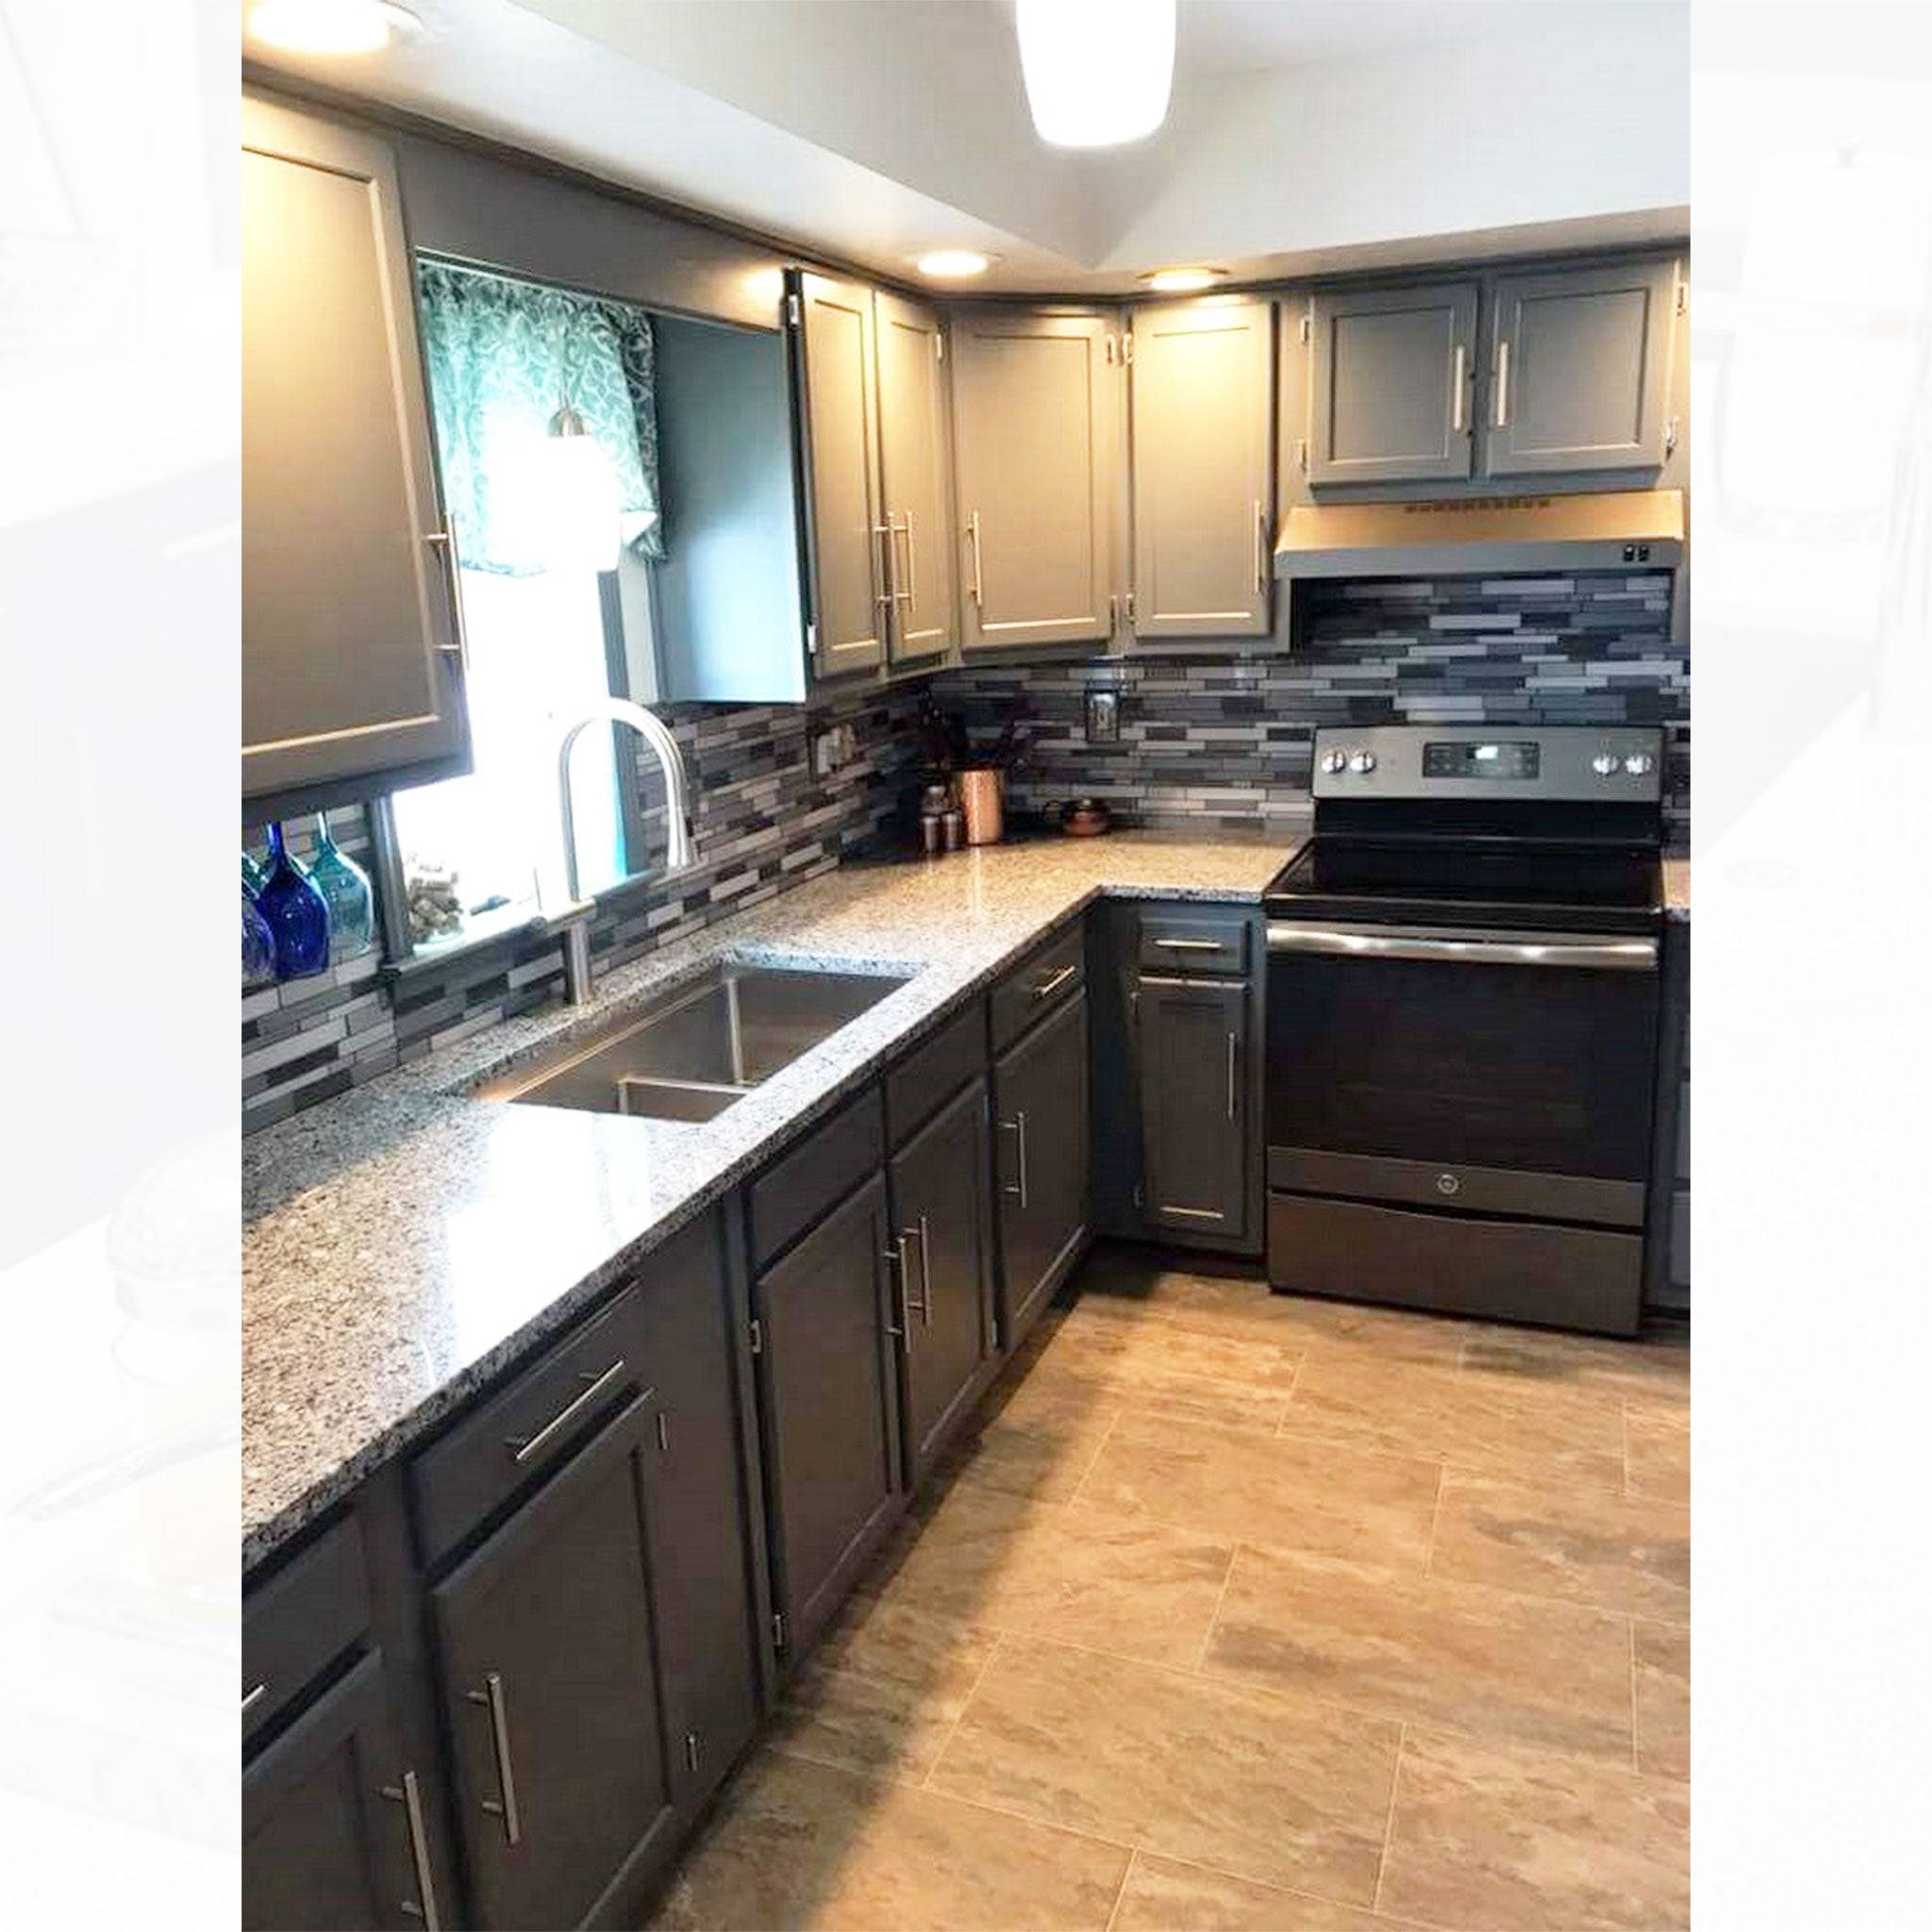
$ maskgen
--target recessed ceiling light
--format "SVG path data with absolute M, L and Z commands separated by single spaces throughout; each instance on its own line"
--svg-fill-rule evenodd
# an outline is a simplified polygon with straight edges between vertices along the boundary
M 997 258 L 979 251 L 961 248 L 943 248 L 927 252 L 917 258 L 917 268 L 922 275 L 938 279 L 965 279 L 987 273 Z
M 412 38 L 421 33 L 423 25 L 418 15 L 391 0 L 257 0 L 248 16 L 248 31 L 254 39 L 287 51 L 325 55 L 352 55 L 380 52 L 396 37 Z
M 1109 146 L 1140 140 L 1153 133 L 1165 120 L 1172 88 L 1176 33 L 1176 0 L 1017 0 L 1016 27 L 1025 92 L 1037 133 L 1049 144 L 1080 148 Z
M 1207 288 L 1226 277 L 1224 269 L 1201 266 L 1177 266 L 1149 273 L 1141 278 L 1156 291 L 1162 292 L 1189 292 Z

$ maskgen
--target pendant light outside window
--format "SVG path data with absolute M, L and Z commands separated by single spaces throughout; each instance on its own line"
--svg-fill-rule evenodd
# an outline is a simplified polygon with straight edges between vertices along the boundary
M 1049 144 L 1079 148 L 1104 147 L 1141 140 L 1158 129 L 1166 117 L 1172 87 L 1176 32 L 1176 0 L 1016 0 L 1016 25 L 1024 86 L 1036 131 Z

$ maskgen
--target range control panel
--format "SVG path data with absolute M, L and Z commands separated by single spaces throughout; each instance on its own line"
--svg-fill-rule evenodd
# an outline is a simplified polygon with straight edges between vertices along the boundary
M 1607 799 L 1642 803 L 1661 798 L 1662 733 L 1642 727 L 1421 725 L 1324 727 L 1316 733 L 1312 790 L 1315 798 L 1528 798 L 1547 800 Z

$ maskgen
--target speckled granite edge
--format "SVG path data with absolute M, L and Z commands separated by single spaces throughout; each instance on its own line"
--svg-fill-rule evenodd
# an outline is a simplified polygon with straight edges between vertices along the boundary
M 590 1007 L 536 1013 L 452 1046 L 403 1073 L 272 1128 L 244 1146 L 243 1568 L 259 1563 L 373 1472 L 569 1324 L 674 1233 L 712 1206 L 789 1139 L 843 1101 L 892 1057 L 930 1035 L 1058 925 L 1103 897 L 1252 904 L 1301 842 L 1294 837 L 1249 843 L 1118 834 L 1081 847 L 1068 842 L 974 857 L 984 876 L 1044 873 L 966 944 L 958 934 L 907 933 L 891 905 L 856 919 L 870 897 L 946 898 L 965 878 L 945 867 L 854 867 L 608 975 Z M 469 1090 L 722 958 L 914 974 L 902 987 L 701 1129 L 477 1102 Z M 440 1191 L 422 1206 L 427 1224 L 442 1215 L 441 1182 L 504 1152 L 512 1168 L 525 1151 L 569 1191 L 583 1175 L 664 1165 L 672 1174 L 609 1212 L 612 1232 L 542 1286 L 486 1346 L 451 1345 L 462 1357 L 446 1374 L 410 1331 L 412 1315 L 451 1325 L 451 1291 L 430 1278 L 409 1302 L 407 1276 L 387 1326 L 356 1274 L 372 1257 L 338 1237 L 344 1219 L 407 1208 L 409 1187 Z M 353 1188 L 341 1178 L 367 1160 L 403 1170 Z M 359 1326 L 331 1339 L 329 1317 L 350 1307 Z

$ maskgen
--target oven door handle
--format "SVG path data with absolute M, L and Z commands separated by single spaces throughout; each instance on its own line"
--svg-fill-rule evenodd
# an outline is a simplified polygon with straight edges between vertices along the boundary
M 1369 959 L 1387 958 L 1461 963 L 1656 972 L 1659 948 L 1655 938 L 1524 934 L 1469 935 L 1348 925 L 1320 925 L 1271 921 L 1266 930 L 1270 954 L 1299 952 Z

